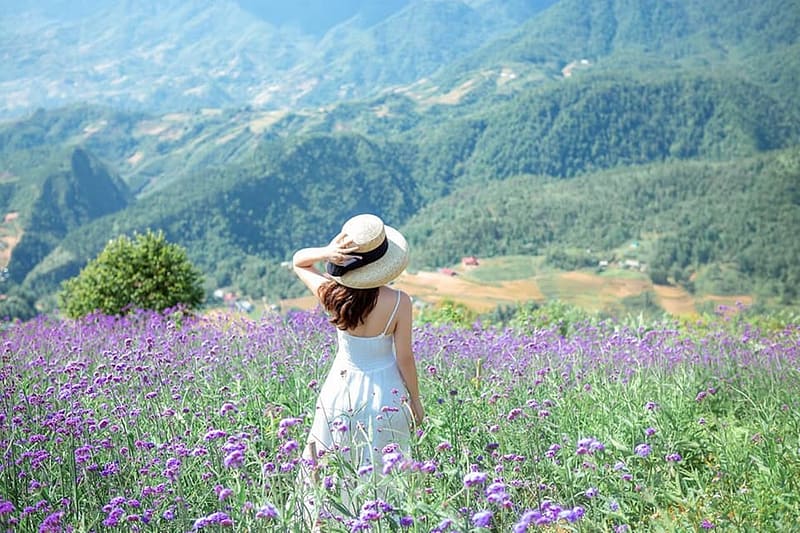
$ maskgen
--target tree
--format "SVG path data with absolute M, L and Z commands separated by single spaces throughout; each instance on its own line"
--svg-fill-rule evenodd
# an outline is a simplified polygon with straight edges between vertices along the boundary
M 204 299 L 201 274 L 188 260 L 185 250 L 177 244 L 168 243 L 162 232 L 148 232 L 144 234 L 137 234 L 133 240 L 125 235 L 109 242 L 105 249 L 75 277 L 65 281 L 59 294 L 59 306 L 67 316 L 75 318 L 97 311 L 112 315 L 124 314 L 135 309 L 147 309 L 159 311 L 182 304 L 191 309 L 196 308 Z

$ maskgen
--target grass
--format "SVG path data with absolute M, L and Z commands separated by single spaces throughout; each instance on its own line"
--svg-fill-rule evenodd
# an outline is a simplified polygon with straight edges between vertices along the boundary
M 122 319 L 96 316 L 77 322 L 39 320 L 6 328 L 2 341 L 2 449 L 0 525 L 11 530 L 142 531 L 237 530 L 308 531 L 303 504 L 311 496 L 319 502 L 326 531 L 696 531 L 712 527 L 725 531 L 789 531 L 800 512 L 800 330 L 795 324 L 769 334 L 729 319 L 686 326 L 659 322 L 630 328 L 618 323 L 572 324 L 568 331 L 529 323 L 525 329 L 456 328 L 448 324 L 417 326 L 414 343 L 427 418 L 414 436 L 410 452 L 360 473 L 334 452 L 316 467 L 317 484 L 303 485 L 301 450 L 313 414 L 316 393 L 333 356 L 333 338 L 323 315 L 294 312 L 284 318 L 273 314 L 260 321 L 220 316 L 177 324 L 161 316 L 141 314 Z
M 466 279 L 487 284 L 493 284 L 505 281 L 510 281 L 528 279 L 533 277 L 538 273 L 545 270 L 544 256 L 505 256 L 500 258 L 493 258 L 479 259 L 481 264 L 477 267 L 466 269 L 463 275 Z

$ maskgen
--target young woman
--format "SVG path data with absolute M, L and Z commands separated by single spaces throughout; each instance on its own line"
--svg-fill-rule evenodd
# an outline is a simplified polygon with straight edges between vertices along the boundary
M 356 468 L 373 464 L 379 471 L 382 454 L 388 448 L 408 452 L 411 424 L 420 424 L 425 414 L 420 399 L 417 373 L 412 350 L 412 310 L 409 296 L 386 285 L 402 273 L 408 262 L 408 247 L 405 239 L 397 230 L 385 225 L 379 217 L 366 214 L 356 216 L 347 221 L 340 232 L 326 247 L 300 249 L 293 256 L 293 266 L 297 275 L 317 298 L 337 329 L 338 350 L 318 398 L 305 456 L 315 463 L 330 452 L 343 453 Z M 322 273 L 314 267 L 319 262 L 326 262 L 326 272 Z

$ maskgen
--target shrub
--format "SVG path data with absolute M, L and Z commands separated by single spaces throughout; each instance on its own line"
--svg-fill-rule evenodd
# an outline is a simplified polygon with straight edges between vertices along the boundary
M 111 315 L 122 315 L 134 309 L 144 309 L 160 311 L 180 305 L 190 309 L 195 308 L 204 300 L 201 273 L 189 262 L 185 250 L 178 245 L 167 242 L 162 232 L 149 232 L 133 237 L 122 236 L 109 242 L 105 249 L 81 271 L 79 275 L 64 282 L 59 297 L 60 307 L 65 314 L 74 318 L 84 316 L 95 311 Z

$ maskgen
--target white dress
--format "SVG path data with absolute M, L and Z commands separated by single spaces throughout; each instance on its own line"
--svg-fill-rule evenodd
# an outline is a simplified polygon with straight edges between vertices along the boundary
M 399 307 L 400 295 L 398 290 L 395 306 L 382 334 L 374 337 L 361 337 L 352 335 L 342 330 L 337 330 L 338 350 L 317 399 L 315 414 L 309 436 L 309 442 L 315 447 L 318 458 L 332 452 L 340 452 L 356 468 L 371 465 L 379 472 L 384 448 L 393 444 L 405 455 L 409 449 L 411 415 L 406 401 L 408 394 L 397 365 L 394 338 L 388 331 Z

